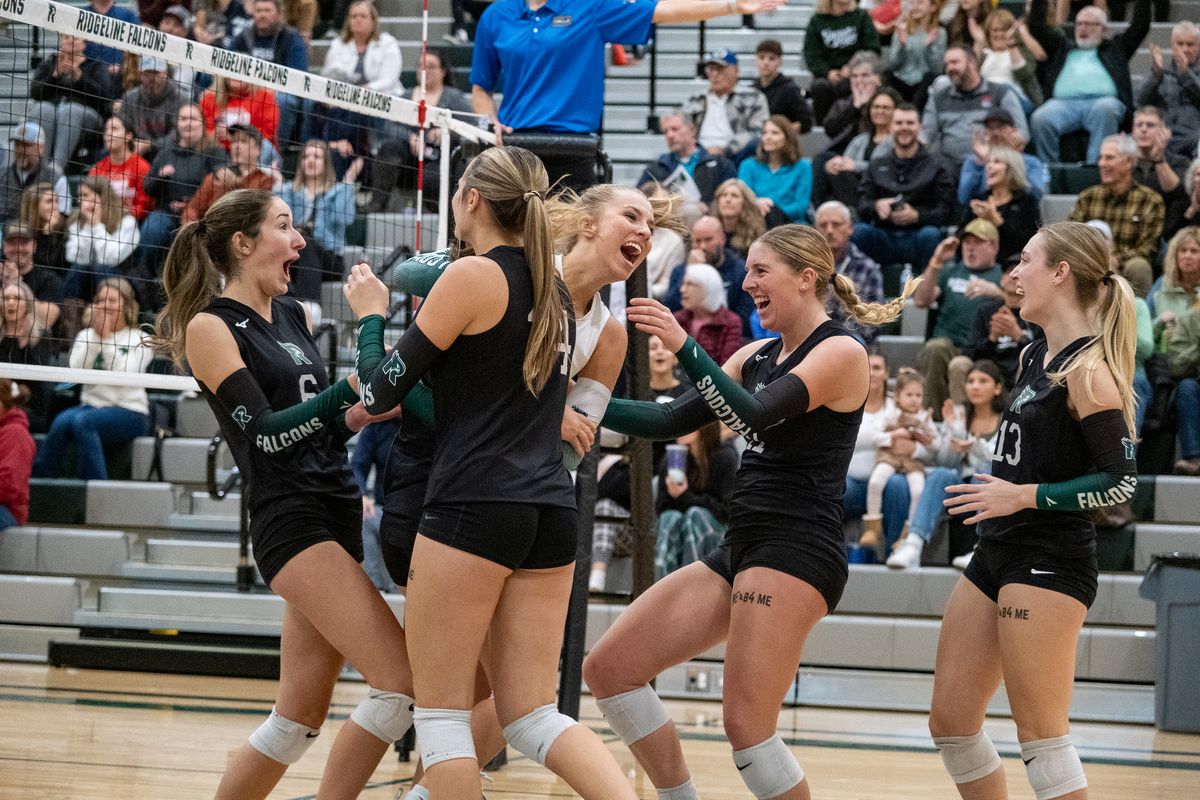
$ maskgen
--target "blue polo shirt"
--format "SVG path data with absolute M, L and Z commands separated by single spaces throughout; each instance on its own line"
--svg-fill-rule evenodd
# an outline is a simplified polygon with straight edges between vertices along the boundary
M 123 57 L 123 51 L 117 48 L 92 42 L 86 42 L 84 53 L 86 59 L 96 61 L 110 65 L 118 65 L 122 63 Z M 135 25 L 140 25 L 138 13 L 133 9 L 114 5 L 104 16 L 120 20 Z M 84 10 L 99 13 L 90 3 Z
M 550 0 L 538 10 L 530 11 L 525 0 L 497 0 L 482 14 L 477 28 L 470 81 L 491 93 L 503 75 L 503 101 L 498 110 L 499 122 L 516 129 L 539 129 L 585 133 L 600 131 L 602 119 L 606 43 L 635 44 L 648 42 L 653 32 L 652 20 L 657 0 Z

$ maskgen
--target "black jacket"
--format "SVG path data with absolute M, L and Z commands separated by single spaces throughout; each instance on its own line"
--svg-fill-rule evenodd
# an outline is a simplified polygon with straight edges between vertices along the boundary
M 778 73 L 772 83 L 765 87 L 756 79 L 752 85 L 766 96 L 770 115 L 782 114 L 794 123 L 799 123 L 801 133 L 808 133 L 813 127 L 813 115 L 799 86 L 790 78 Z
M 182 147 L 173 141 L 161 150 L 155 158 L 143 183 L 145 193 L 156 201 L 158 209 L 176 214 L 168 204 L 175 201 L 187 202 L 193 196 L 207 175 L 228 162 L 228 157 L 224 150 L 215 146 L 202 150 Z M 174 165 L 174 174 L 165 177 L 161 175 L 162 168 L 168 164 Z
M 43 101 L 53 103 L 73 102 L 93 109 L 103 117 L 109 113 L 112 100 L 118 91 L 107 71 L 107 66 L 97 61 L 85 61 L 81 66 L 81 75 L 77 81 L 53 75 L 58 59 L 52 56 L 41 63 L 34 71 L 30 88 L 30 98 L 35 101 Z
M 860 180 L 858 210 L 860 219 L 884 230 L 911 230 L 926 225 L 943 226 L 950 222 L 955 193 L 951 178 L 941 159 L 933 155 L 922 145 L 912 158 L 904 159 L 897 156 L 894 150 L 870 161 Z M 886 220 L 878 220 L 875 207 L 875 200 L 903 195 L 903 200 L 918 212 L 918 222 L 911 226 L 897 226 Z

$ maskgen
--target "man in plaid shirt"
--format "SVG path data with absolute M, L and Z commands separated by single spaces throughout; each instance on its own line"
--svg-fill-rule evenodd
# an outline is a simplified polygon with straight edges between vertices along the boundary
M 1113 233 L 1114 252 L 1121 273 L 1127 278 L 1139 296 L 1145 297 L 1153 281 L 1151 262 L 1156 256 L 1165 218 L 1165 207 L 1161 194 L 1133 181 L 1133 169 L 1138 157 L 1138 146 L 1130 136 L 1122 134 L 1108 137 L 1102 143 L 1099 160 L 1100 184 L 1081 192 L 1069 220 L 1081 222 L 1097 219 L 1107 222 Z

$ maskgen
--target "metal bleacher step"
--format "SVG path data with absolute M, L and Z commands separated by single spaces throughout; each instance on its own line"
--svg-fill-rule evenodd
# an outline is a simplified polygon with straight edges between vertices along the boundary
M 0 624 L 0 661 L 13 661 L 41 663 L 46 662 L 50 641 L 68 641 L 79 638 L 78 628 L 37 625 Z
M 176 505 L 174 487 L 168 483 L 145 481 L 92 480 L 87 483 L 86 520 L 89 525 L 135 528 L 141 527 L 158 528 L 167 527 Z
M 83 582 L 74 578 L 37 575 L 22 575 L 0 574 L 0 623 L 10 623 L 52 626 L 74 626 L 73 617 L 82 604 L 84 587 Z
M 165 439 L 162 443 L 161 479 L 165 481 L 178 484 L 201 484 L 207 481 L 207 454 L 210 440 L 206 438 L 180 436 Z M 153 461 L 156 441 L 154 437 L 140 437 L 133 442 L 132 472 L 134 476 L 147 476 Z M 217 466 L 217 481 L 223 481 L 234 465 L 230 451 L 226 448 Z
M 152 641 L 113 640 L 106 638 L 67 638 L 50 640 L 45 656 L 52 666 L 90 669 L 123 670 L 195 675 L 205 675 L 276 680 L 279 676 L 279 647 L 265 644 L 257 647 L 193 642 L 177 643 L 169 641 L 172 633 L 162 633 Z
M 237 519 L 240 512 L 240 492 L 231 492 L 223 498 L 215 498 L 206 491 L 192 491 L 191 496 L 191 515 Z
M 1135 528 L 1134 547 L 1134 569 L 1141 571 L 1148 569 L 1155 554 L 1169 552 L 1200 553 L 1200 525 L 1192 524 L 1171 524 L 1154 522 L 1156 523 L 1137 523 Z
M 1154 520 L 1158 522 L 1200 525 L 1200 478 L 1170 475 L 1162 475 L 1156 477 Z
M 121 567 L 131 556 L 131 537 L 123 531 L 95 529 L 24 526 L 6 529 L 0 539 L 0 571 L 76 576 L 81 575 L 104 576 L 120 574 Z

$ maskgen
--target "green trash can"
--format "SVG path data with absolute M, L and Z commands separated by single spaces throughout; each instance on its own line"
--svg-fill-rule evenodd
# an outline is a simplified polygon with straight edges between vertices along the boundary
M 1161 730 L 1200 734 L 1200 683 L 1196 679 L 1195 669 L 1200 660 L 1200 554 L 1164 553 L 1155 555 L 1139 589 L 1141 597 L 1156 601 L 1156 638 L 1157 666 L 1155 700 L 1155 724 Z

